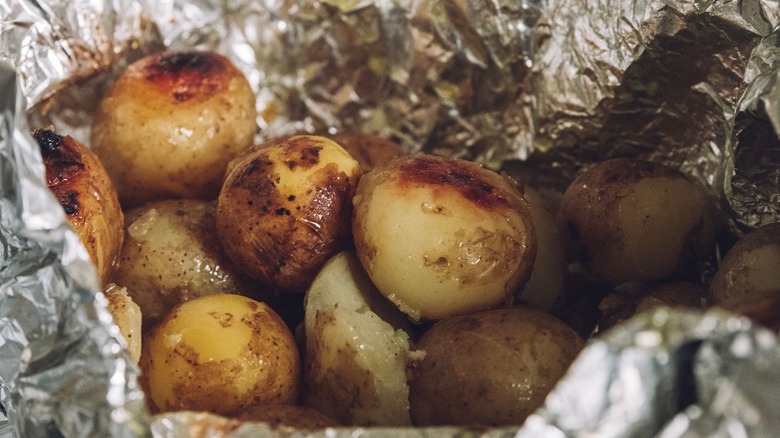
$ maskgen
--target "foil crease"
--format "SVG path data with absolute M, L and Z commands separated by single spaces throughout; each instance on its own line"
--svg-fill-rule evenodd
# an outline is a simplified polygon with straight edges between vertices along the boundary
M 16 74 L 9 64 L 0 61 L 0 112 L 3 118 L 0 127 L 0 244 L 0 399 L 6 417 L 0 424 L 0 431 L 5 436 L 95 436 L 103 434 L 119 437 L 141 436 L 148 427 L 142 393 L 136 382 L 138 369 L 126 351 L 124 342 L 106 307 L 106 301 L 99 292 L 97 277 L 86 250 L 70 227 L 61 208 L 45 184 L 43 164 L 37 144 L 30 135 L 25 115 L 25 100 L 17 85 Z
M 745 89 L 735 110 L 733 134 L 727 152 L 726 162 L 729 170 L 724 181 L 724 190 L 737 235 L 780 220 L 780 31 L 776 30 L 761 41 L 752 54 L 745 76 Z

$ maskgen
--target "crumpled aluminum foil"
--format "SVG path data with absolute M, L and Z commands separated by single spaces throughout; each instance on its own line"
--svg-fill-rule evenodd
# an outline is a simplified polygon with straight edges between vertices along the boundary
M 476 159 L 494 167 L 516 157 L 535 166 L 527 171 L 560 184 L 570 179 L 581 165 L 613 155 L 639 155 L 676 165 L 714 186 L 728 180 L 727 153 L 736 101 L 745 87 L 739 110 L 745 112 L 767 86 L 756 85 L 767 67 L 774 67 L 770 38 L 748 59 L 751 51 L 780 21 L 780 6 L 776 1 L 574 0 L 227 0 L 219 3 L 206 0 L 0 0 L 0 58 L 14 63 L 27 104 L 17 101 L 13 76 L 5 66 L 0 75 L 0 181 L 3 189 L 0 201 L 0 404 L 8 416 L 0 425 L 1 436 L 68 435 L 179 437 L 228 422 L 237 437 L 270 433 L 267 427 L 183 414 L 148 417 L 135 382 L 138 370 L 126 360 L 116 328 L 112 325 L 87 256 L 43 185 L 42 166 L 22 115 L 25 109 L 31 124 L 49 123 L 83 141 L 89 138 L 90 111 L 122 66 L 162 46 L 214 48 L 230 56 L 246 73 L 258 96 L 260 139 L 301 131 L 357 129 L 395 137 L 410 151 L 421 150 Z M 592 343 L 544 407 L 520 430 L 520 434 L 583 435 L 594 429 L 610 436 L 697 436 L 761 430 L 764 425 L 777 427 L 772 397 L 780 379 L 763 365 L 778 354 L 775 337 L 727 314 L 668 314 L 639 319 Z M 446 429 L 330 429 L 311 436 L 446 436 L 478 432 Z M 661 400 L 690 400 L 689 386 L 673 386 L 680 374 L 693 373 L 695 399 L 669 410 Z M 515 428 L 484 431 L 484 436 L 514 436 Z M 615 415 L 633 406 L 635 417 Z M 593 390 L 595 375 L 602 386 L 610 391 Z M 744 207 L 754 211 L 768 206 L 754 203 Z M 736 152 L 748 145 L 737 136 Z M 275 430 L 282 437 L 295 432 Z

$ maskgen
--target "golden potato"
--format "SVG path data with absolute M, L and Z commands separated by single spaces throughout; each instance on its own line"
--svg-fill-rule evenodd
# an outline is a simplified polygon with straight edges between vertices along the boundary
M 294 292 L 304 292 L 327 259 L 352 245 L 350 222 L 353 196 L 361 174 L 358 163 L 339 145 L 325 137 L 302 135 L 274 140 L 244 154 L 231 165 L 218 199 L 217 220 L 217 233 L 227 254 L 243 272 L 273 289 Z
M 139 361 L 142 348 L 142 316 L 140 308 L 132 299 L 128 294 L 126 289 L 111 283 L 106 286 L 103 293 L 108 303 L 108 309 L 127 344 L 128 351 L 136 363 Z
M 58 135 L 51 128 L 37 130 L 32 133 L 40 148 L 46 170 L 46 183 L 65 211 L 68 220 L 85 246 L 96 269 L 99 280 L 104 284 L 108 282 L 115 265 L 123 240 L 123 215 L 116 192 L 109 177 L 99 159 L 87 148 L 72 137 Z
M 780 238 L 780 222 L 760 227 L 742 237 L 725 255 L 710 285 L 708 296 L 710 303 L 737 313 L 761 313 L 757 303 L 764 302 L 769 306 L 776 306 L 775 302 L 780 298 Z
M 528 205 L 512 181 L 475 163 L 458 159 L 419 154 L 397 158 L 363 176 L 354 200 L 353 234 L 358 255 L 369 276 L 380 291 L 414 320 L 429 319 L 433 320 L 511 303 L 514 295 L 525 283 L 531 274 L 537 247 L 534 228 Z
M 126 212 L 126 235 L 113 281 L 129 289 L 130 296 L 140 306 L 144 319 L 144 329 L 147 330 L 179 303 L 196 297 L 221 293 L 235 293 L 259 297 L 260 288 L 252 286 L 224 253 L 217 237 L 215 221 L 216 211 L 215 203 L 206 201 L 190 199 L 153 202 Z
M 595 165 L 579 176 L 566 190 L 561 201 L 559 216 L 561 228 L 567 230 L 579 260 L 596 276 L 612 285 L 632 281 L 653 281 L 667 278 L 699 260 L 713 247 L 717 223 L 714 202 L 699 183 L 675 169 L 656 163 L 633 159 L 611 159 Z
M 336 427 L 342 425 L 328 416 L 314 409 L 309 407 L 290 405 L 255 405 L 239 413 L 237 418 L 242 420 L 254 422 L 262 422 L 268 424 L 271 428 L 282 427 L 287 427 L 294 428 L 298 430 L 311 430 L 329 427 Z
M 330 259 L 324 266 L 306 293 L 305 308 L 305 326 L 306 350 L 304 366 L 304 403 L 346 424 L 371 426 L 411 426 L 406 373 L 407 362 L 411 356 L 409 335 L 411 328 L 400 311 L 384 299 L 372 284 L 353 252 L 342 252 Z
M 334 134 L 322 134 L 333 140 L 344 148 L 351 156 L 357 160 L 361 168 L 364 173 L 373 169 L 373 168 L 394 158 L 404 155 L 404 152 L 400 145 L 386 138 L 377 135 L 347 131 Z
M 142 371 L 141 382 L 153 411 L 167 412 L 181 410 L 207 411 L 221 415 L 232 416 L 257 404 L 296 404 L 299 394 L 301 368 L 299 354 L 292 334 L 279 316 L 264 303 L 234 294 L 222 294 L 202 297 L 187 301 L 174 308 L 144 340 L 140 364 Z
M 548 393 L 566 371 L 584 345 L 582 339 L 566 324 L 544 312 L 525 307 L 501 308 L 443 319 L 435 323 L 419 340 L 417 348 L 425 353 L 424 358 L 415 365 L 409 384 L 412 419 L 416 425 L 444 425 L 493 426 L 522 424 L 528 415 L 541 406 Z
M 96 113 L 92 129 L 92 148 L 103 162 L 117 189 L 121 202 L 126 209 L 138 206 L 146 202 L 172 198 L 193 198 L 212 199 L 217 195 L 228 161 L 252 144 L 257 130 L 256 121 L 255 96 L 243 74 L 227 58 L 212 52 L 187 51 L 157 53 L 144 58 L 129 66 L 102 100 Z

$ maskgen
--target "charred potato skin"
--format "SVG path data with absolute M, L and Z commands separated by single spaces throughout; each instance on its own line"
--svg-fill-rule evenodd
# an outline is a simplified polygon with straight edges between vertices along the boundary
M 513 180 L 469 161 L 424 154 L 401 156 L 364 175 L 355 196 L 353 216 L 353 235 L 359 260 L 379 290 L 414 320 L 436 320 L 448 316 L 482 310 L 511 303 L 515 293 L 529 280 L 537 251 L 537 242 L 529 207 Z M 389 217 L 388 208 L 404 212 L 396 217 Z M 399 277 L 414 274 L 419 280 Z M 401 241 L 401 247 L 392 243 Z M 408 244 L 409 239 L 417 244 Z
M 227 58 L 212 52 L 188 51 L 184 52 L 162 52 L 148 56 L 129 66 L 102 100 L 96 113 L 92 133 L 92 148 L 104 163 L 116 187 L 124 208 L 133 208 L 147 202 L 171 198 L 190 198 L 213 199 L 217 194 L 229 160 L 251 145 L 257 130 L 255 96 L 246 78 Z
M 116 191 L 105 169 L 99 159 L 87 147 L 71 137 L 58 135 L 51 128 L 37 130 L 32 133 L 40 148 L 46 171 L 46 182 L 65 212 L 68 221 L 75 230 L 88 252 L 102 284 L 107 284 L 115 267 L 124 236 L 122 229 L 124 219 Z
M 413 364 L 409 386 L 412 418 L 416 426 L 444 425 L 489 426 L 519 425 L 535 410 L 540 407 L 548 393 L 566 371 L 584 345 L 584 341 L 569 326 L 545 312 L 525 307 L 517 307 L 489 310 L 444 319 L 436 322 L 418 341 L 416 348 L 424 353 L 424 358 Z
M 351 224 L 352 201 L 361 173 L 359 166 L 340 146 L 323 137 L 302 135 L 273 140 L 244 154 L 232 162 L 218 199 L 217 218 L 217 232 L 227 254 L 243 272 L 274 290 L 297 293 L 305 292 L 322 266 L 331 256 L 352 246 Z M 278 171 L 280 167 L 292 173 L 314 171 L 311 175 L 294 187 L 286 187 Z M 340 163 L 323 161 L 324 148 L 347 162 L 343 167 Z
M 150 410 L 154 412 L 168 412 L 184 410 L 205 411 L 227 416 L 238 416 L 260 404 L 295 405 L 298 401 L 301 383 L 301 368 L 300 357 L 293 335 L 280 317 L 264 303 L 234 294 L 221 294 L 197 298 L 177 305 L 144 339 L 140 363 L 142 373 L 140 382 L 146 394 Z
M 584 264 L 597 278 L 611 284 L 619 284 L 629 281 L 652 281 L 666 279 L 690 267 L 713 247 L 718 221 L 714 203 L 701 185 L 690 177 L 675 169 L 658 163 L 638 159 L 618 158 L 600 162 L 579 175 L 566 190 L 562 198 L 558 217 L 559 227 L 567 232 L 574 258 Z M 638 246 L 636 240 L 662 245 L 673 239 L 679 239 L 676 251 L 666 247 L 661 249 Z M 649 255 L 660 253 L 660 249 L 667 252 L 660 262 L 644 264 L 637 260 L 639 254 Z M 656 198 L 648 208 L 636 193 L 640 190 L 655 193 Z M 666 184 L 663 196 L 657 189 L 649 188 L 649 184 Z M 666 228 L 672 223 L 665 216 L 668 212 L 676 228 Z M 680 215 L 688 215 L 683 220 Z

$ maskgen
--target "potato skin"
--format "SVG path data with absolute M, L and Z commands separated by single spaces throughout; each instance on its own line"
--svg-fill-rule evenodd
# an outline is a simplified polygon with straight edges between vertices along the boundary
M 133 208 L 147 202 L 172 198 L 191 198 L 212 199 L 217 195 L 228 161 L 252 144 L 257 129 L 256 121 L 255 97 L 244 75 L 227 58 L 212 52 L 189 51 L 185 52 L 162 52 L 145 57 L 129 66 L 102 100 L 96 113 L 92 131 L 92 148 L 102 160 L 116 187 L 124 208 Z
M 242 296 L 231 294 L 221 294 L 197 298 L 183 303 L 173 309 L 144 340 L 140 364 L 142 371 L 141 382 L 153 412 L 166 412 L 184 410 L 206 411 L 227 416 L 235 416 L 257 404 L 296 404 L 299 395 L 301 367 L 299 354 L 292 334 L 278 315 L 265 304 Z
M 686 175 L 668 166 L 643 160 L 618 158 L 598 163 L 581 174 L 566 190 L 561 201 L 558 219 L 562 230 L 567 231 L 577 257 L 597 278 L 615 285 L 631 281 L 653 281 L 666 279 L 690 266 L 705 255 L 713 247 L 717 223 L 714 204 L 701 185 Z
M 585 343 L 567 324 L 543 312 L 525 306 L 491 310 L 447 318 L 436 322 L 419 340 L 416 347 L 425 353 L 424 359 L 415 364 L 409 384 L 412 419 L 417 426 L 432 425 L 497 426 L 522 424 L 529 415 L 542 404 L 548 393 L 565 372 Z
M 376 135 L 350 131 L 346 131 L 333 134 L 322 134 L 333 140 L 344 148 L 351 156 L 357 160 L 361 168 L 364 173 L 368 172 L 379 165 L 405 154 L 400 145 L 386 138 Z
M 243 272 L 275 290 L 301 293 L 305 291 L 323 264 L 334 254 L 352 245 L 350 220 L 354 193 L 361 174 L 358 163 L 336 143 L 324 137 L 301 135 L 271 141 L 242 155 L 231 164 L 218 199 L 217 218 L 217 232 L 227 254 Z
M 99 159 L 87 147 L 71 137 L 56 134 L 53 129 L 40 129 L 33 132 L 33 136 L 37 141 L 41 151 L 46 171 L 46 183 L 65 211 L 67 219 L 74 229 L 86 248 L 95 267 L 101 284 L 107 284 L 115 266 L 123 240 L 123 215 L 116 191 L 105 169 Z
M 242 420 L 254 422 L 262 422 L 268 424 L 271 428 L 282 427 L 290 427 L 299 430 L 311 430 L 341 426 L 341 424 L 332 418 L 310 407 L 290 405 L 256 405 L 245 410 L 241 411 L 237 418 Z
M 380 292 L 414 320 L 434 320 L 511 303 L 514 295 L 530 277 L 537 250 L 536 236 L 528 204 L 516 187 L 516 183 L 475 163 L 458 159 L 419 154 L 399 157 L 363 176 L 354 200 L 353 233 L 357 253 L 363 266 Z
M 114 282 L 129 289 L 129 294 L 140 307 L 143 314 L 144 330 L 148 330 L 179 303 L 196 297 L 221 293 L 235 293 L 255 297 L 262 296 L 260 287 L 252 285 L 225 254 L 216 235 L 216 206 L 214 202 L 192 199 L 183 199 L 153 202 L 128 211 L 125 216 L 125 237 L 116 271 L 113 278 Z

